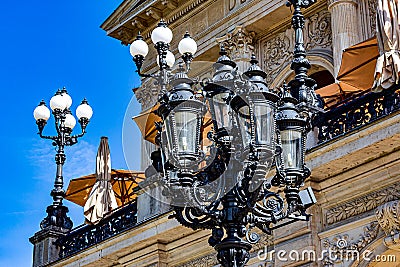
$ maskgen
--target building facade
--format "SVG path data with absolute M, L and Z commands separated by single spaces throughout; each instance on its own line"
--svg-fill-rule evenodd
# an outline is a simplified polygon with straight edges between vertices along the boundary
M 274 230 L 273 236 L 261 235 L 261 240 L 253 248 L 248 266 L 400 266 L 400 126 L 400 98 L 396 87 L 378 94 L 368 93 L 328 110 L 314 122 L 315 127 L 308 139 L 307 165 L 312 169 L 312 175 L 306 182 L 306 186 L 312 186 L 318 202 L 310 210 L 313 215 L 309 222 L 299 222 Z M 151 31 L 162 17 L 167 22 L 175 37 L 171 44 L 171 51 L 177 55 L 177 43 L 187 30 L 200 46 L 193 64 L 194 75 L 201 78 L 211 76 L 211 64 L 216 61 L 220 44 L 224 44 L 232 60 L 236 61 L 240 70 L 247 70 L 251 55 L 255 53 L 263 70 L 268 74 L 267 82 L 271 88 L 275 88 L 294 77 L 290 67 L 294 45 L 294 35 L 290 25 L 291 14 L 284 1 L 238 0 L 153 0 L 149 1 L 124 0 L 101 26 L 109 35 L 127 45 L 134 41 L 139 30 L 149 44 Z M 207 244 L 210 231 L 204 230 L 193 231 L 180 225 L 176 220 L 169 218 L 172 213 L 163 199 L 158 181 L 159 177 L 148 172 L 148 176 L 141 186 L 136 205 L 123 208 L 99 225 L 74 229 L 61 239 L 50 234 L 38 234 L 30 240 L 35 244 L 34 266 L 171 266 L 182 267 L 197 266 L 206 267 L 217 266 L 216 252 Z M 376 0 L 331 0 L 319 1 L 304 11 L 306 22 L 304 33 L 307 55 L 312 65 L 309 74 L 321 87 L 334 82 L 340 67 L 342 53 L 344 49 L 374 36 Z M 149 80 L 143 80 L 142 86 L 134 92 L 144 111 L 151 108 L 157 100 L 158 89 Z M 154 145 L 142 140 L 142 170 L 146 169 L 151 164 L 148 152 L 154 150 Z M 155 61 L 146 60 L 144 64 L 143 71 L 149 71 L 156 67 Z M 150 49 L 148 58 L 156 58 L 155 50 Z

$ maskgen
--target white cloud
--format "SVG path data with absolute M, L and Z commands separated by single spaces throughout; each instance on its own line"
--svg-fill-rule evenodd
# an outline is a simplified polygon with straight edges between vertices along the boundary
M 79 140 L 78 143 L 70 147 L 66 147 L 65 151 L 66 157 L 66 161 L 64 165 L 63 172 L 65 186 L 67 186 L 67 181 L 74 178 L 93 173 L 95 169 L 95 162 L 97 150 L 97 147 L 83 140 Z M 39 142 L 35 143 L 29 153 L 28 157 L 35 170 L 35 179 L 39 179 L 48 182 L 54 182 L 56 169 L 56 165 L 54 160 L 56 153 L 55 149 L 48 140 L 40 140 Z

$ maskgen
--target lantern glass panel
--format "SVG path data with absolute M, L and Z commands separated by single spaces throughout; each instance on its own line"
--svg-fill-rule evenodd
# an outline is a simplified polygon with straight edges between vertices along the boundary
M 197 140 L 197 114 L 191 111 L 186 110 L 180 111 L 175 113 L 176 128 L 177 134 L 178 149 L 178 153 L 186 153 L 184 152 L 194 153 L 196 152 Z
M 169 116 L 165 118 L 165 122 L 164 124 L 166 132 L 166 138 L 167 142 L 165 147 L 167 153 L 165 154 L 169 157 L 173 156 L 173 152 L 174 153 L 176 149 L 175 148 L 177 144 L 176 145 L 175 139 L 176 141 L 175 135 L 176 137 L 176 127 L 175 120 L 171 117 L 174 115 L 170 114 Z
M 301 131 L 290 129 L 280 131 L 281 139 L 283 164 L 285 169 L 302 169 L 301 158 L 301 150 L 302 146 L 301 142 L 302 140 L 302 136 Z
M 251 122 L 250 111 L 248 106 L 244 106 L 238 109 L 238 120 L 242 138 L 242 143 L 244 148 L 249 146 L 251 142 Z
M 256 102 L 253 107 L 254 111 L 255 133 L 255 145 L 273 145 L 275 140 L 274 126 L 275 120 L 274 115 L 274 111 L 268 103 L 264 102 Z
M 227 104 L 227 100 L 229 97 L 229 92 L 225 92 L 214 95 L 212 99 L 212 104 L 213 106 L 215 119 L 217 123 L 218 129 L 224 128 L 229 131 L 232 127 L 232 120 L 230 116 L 231 112 L 231 106 Z

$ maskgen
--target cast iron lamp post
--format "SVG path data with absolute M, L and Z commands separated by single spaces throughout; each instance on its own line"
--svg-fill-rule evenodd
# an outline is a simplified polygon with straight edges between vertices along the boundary
M 259 235 L 251 230 L 256 227 L 268 234 L 274 229 L 298 220 L 308 220 L 310 215 L 305 210 L 316 202 L 311 188 L 299 191 L 310 172 L 304 163 L 306 134 L 311 130 L 310 120 L 315 111 L 319 110 L 317 98 L 314 91 L 315 81 L 306 75 L 310 65 L 306 57 L 303 41 L 304 17 L 301 12 L 301 8 L 310 6 L 315 0 L 291 0 L 287 5 L 293 5 L 294 9 L 292 24 L 295 31 L 295 44 L 294 57 L 291 66 L 295 73 L 295 78 L 277 92 L 268 88 L 265 79 L 267 75 L 258 65 L 254 55 L 251 59 L 251 66 L 247 72 L 241 74 L 222 46 L 218 61 L 213 65 L 214 75 L 209 81 L 202 83 L 188 77 L 191 62 L 197 49 L 195 42 L 187 33 L 177 46 L 187 68 L 180 64 L 174 75 L 171 71 L 175 58 L 168 49 L 172 38 L 172 32 L 162 20 L 150 36 L 158 53 L 157 62 L 159 66 L 159 72 L 150 75 L 141 73 L 143 61 L 148 52 L 148 46 L 140 35 L 131 45 L 130 50 L 140 76 L 155 78 L 160 89 L 158 114 L 162 119 L 162 123 L 157 124 L 159 149 L 152 154 L 153 164 L 162 175 L 166 193 L 171 199 L 171 204 L 175 212 L 174 216 L 182 225 L 195 229 L 212 229 L 212 234 L 208 243 L 218 251 L 217 257 L 222 266 L 229 267 L 244 266 L 249 259 L 252 244 L 259 240 Z M 213 124 L 212 132 L 205 133 L 202 126 L 207 108 L 211 112 Z M 212 143 L 209 154 L 202 150 L 201 134 L 207 134 Z M 274 163 L 276 167 L 276 175 L 270 180 L 265 177 Z
M 43 135 L 44 128 L 50 116 L 50 111 L 43 100 L 40 103 L 35 109 L 33 114 L 38 127 L 40 137 L 44 139 L 49 139 L 53 141 L 52 145 L 57 147 L 57 152 L 55 157 L 55 161 L 57 166 L 56 176 L 54 184 L 54 187 L 51 192 L 51 196 L 53 197 L 53 204 L 47 207 L 47 217 L 43 219 L 40 225 L 42 229 L 46 228 L 50 226 L 55 226 L 70 230 L 73 225 L 71 220 L 67 215 L 68 209 L 62 202 L 65 195 L 65 192 L 63 188 L 63 166 L 66 159 L 64 151 L 64 146 L 71 146 L 77 143 L 79 138 L 83 136 L 86 132 L 86 127 L 93 113 L 92 109 L 88 104 L 85 98 L 76 109 L 76 114 L 81 127 L 81 133 L 76 135 L 72 135 L 72 131 L 76 124 L 76 119 L 71 113 L 70 108 L 72 104 L 72 100 L 64 87 L 62 90 L 58 90 L 54 96 L 50 99 L 50 105 L 55 122 L 55 127 L 57 135 L 53 136 L 49 136 Z

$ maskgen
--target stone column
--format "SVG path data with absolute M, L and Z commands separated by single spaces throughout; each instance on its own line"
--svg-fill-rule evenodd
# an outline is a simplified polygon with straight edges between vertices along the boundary
M 342 57 L 342 53 L 343 49 L 347 48 L 361 41 L 359 36 L 361 36 L 358 22 L 357 3 L 355 0 L 329 0 L 329 5 L 328 9 L 331 13 L 332 41 L 333 48 L 334 70 L 334 77 L 336 78 L 339 71 Z
M 400 251 L 400 200 L 395 200 L 397 201 L 392 201 L 378 207 L 376 211 L 376 216 L 379 223 L 386 235 L 384 239 L 384 245 L 390 249 Z
M 251 56 L 255 51 L 254 46 L 254 42 L 255 32 L 248 32 L 245 28 L 241 26 L 237 26 L 232 32 L 225 35 L 219 38 L 217 38 L 217 42 L 222 46 L 223 44 L 229 56 L 235 63 L 236 61 L 239 71 L 244 72 L 250 67 L 250 62 Z

